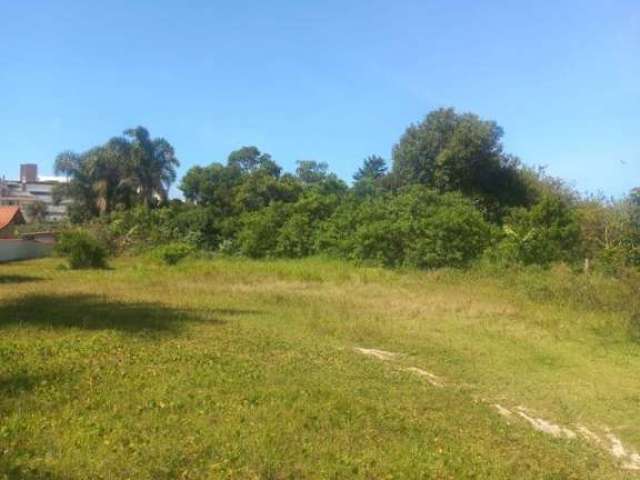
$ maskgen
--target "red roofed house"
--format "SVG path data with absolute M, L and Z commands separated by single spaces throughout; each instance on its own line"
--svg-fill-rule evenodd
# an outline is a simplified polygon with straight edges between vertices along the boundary
M 13 230 L 16 225 L 24 224 L 25 220 L 19 207 L 17 206 L 0 206 L 0 238 L 13 238 Z

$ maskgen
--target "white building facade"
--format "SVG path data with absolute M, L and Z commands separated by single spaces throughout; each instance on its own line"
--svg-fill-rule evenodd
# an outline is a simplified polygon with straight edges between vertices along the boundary
M 67 182 L 67 179 L 63 177 L 38 177 L 37 165 L 33 164 L 22 164 L 20 171 L 20 180 L 7 180 L 3 177 L 0 181 L 0 205 L 11 205 L 20 206 L 23 213 L 28 220 L 29 218 L 29 205 L 39 201 L 46 205 L 46 210 L 45 221 L 56 221 L 64 219 L 66 216 L 69 200 L 64 199 L 58 204 L 55 203 L 53 197 L 53 191 L 56 185 Z

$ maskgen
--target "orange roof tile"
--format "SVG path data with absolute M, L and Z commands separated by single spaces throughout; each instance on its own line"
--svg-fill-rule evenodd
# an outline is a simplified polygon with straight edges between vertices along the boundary
M 24 219 L 20 210 L 20 207 L 16 206 L 0 206 L 0 230 L 11 224 L 14 220 L 18 223 L 24 223 Z

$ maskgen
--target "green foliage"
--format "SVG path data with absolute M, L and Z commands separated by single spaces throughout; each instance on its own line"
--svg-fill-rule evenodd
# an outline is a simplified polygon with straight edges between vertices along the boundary
M 234 205 L 234 211 L 238 212 L 258 210 L 267 206 L 273 202 L 279 202 L 286 203 L 295 202 L 302 192 L 304 187 L 291 175 L 285 175 L 281 178 L 277 178 L 262 170 L 259 170 L 244 177 L 233 193 Z
M 280 175 L 281 169 L 271 158 L 269 154 L 260 152 L 256 147 L 244 147 L 231 153 L 226 166 L 216 162 L 207 167 L 193 167 L 187 172 L 180 185 L 186 199 L 194 203 L 214 208 L 223 217 L 238 216 L 247 211 L 254 211 L 266 207 L 272 202 L 295 202 L 303 189 L 302 182 L 290 174 Z
M 286 222 L 289 216 L 290 208 L 285 204 L 277 202 L 272 204 L 262 210 L 244 213 L 240 219 L 241 227 L 236 239 L 236 244 L 239 252 L 242 254 L 252 258 L 258 258 L 275 255 L 278 239 L 277 232 Z
M 54 199 L 59 202 L 64 198 L 70 198 L 73 202 L 69 209 L 70 220 L 77 223 L 86 221 L 96 216 L 108 214 L 113 211 L 131 208 L 135 204 L 142 204 L 147 207 L 154 206 L 167 200 L 170 186 L 176 179 L 176 169 L 179 163 L 172 145 L 163 138 L 152 139 L 144 126 L 124 131 L 125 137 L 114 137 L 103 145 L 92 148 L 82 154 L 66 151 L 58 155 L 55 160 L 55 170 L 57 174 L 64 174 L 70 181 L 55 186 Z
M 367 157 L 354 176 L 351 188 L 327 168 L 326 162 L 298 160 L 295 174 L 285 173 L 270 155 L 254 146 L 244 146 L 230 153 L 225 163 L 192 167 L 179 184 L 186 201 L 165 201 L 168 185 L 174 180 L 177 163 L 172 147 L 162 139 L 152 140 L 142 127 L 124 132 L 127 138 L 116 138 L 81 155 L 64 151 L 56 160 L 56 170 L 71 177 L 71 181 L 57 188 L 56 198 L 65 193 L 77 200 L 68 208 L 72 222 L 89 222 L 98 238 L 116 252 L 131 248 L 139 250 L 174 242 L 186 243 L 195 249 L 256 257 L 302 257 L 317 254 L 338 256 L 360 262 L 430 269 L 444 267 L 465 267 L 480 257 L 494 265 L 544 265 L 565 261 L 574 268 L 584 262 L 592 269 L 616 275 L 629 266 L 640 267 L 640 190 L 619 201 L 582 197 L 560 179 L 548 176 L 543 168 L 523 167 L 517 158 L 503 152 L 501 127 L 470 113 L 460 114 L 449 108 L 430 112 L 421 123 L 409 126 L 393 150 L 393 167 L 389 174 L 384 158 L 374 155 Z M 152 210 L 146 209 L 158 199 L 163 207 Z
M 221 221 L 216 211 L 210 208 L 181 204 L 176 204 L 172 206 L 153 210 L 140 207 L 122 212 L 117 212 L 102 221 L 94 223 L 94 227 L 105 240 L 117 252 L 132 248 L 142 251 L 150 247 L 173 242 L 182 242 L 191 245 L 195 248 L 210 250 L 216 249 L 223 237 L 224 222 Z
M 342 194 L 333 192 L 329 186 L 330 192 L 323 190 L 328 184 L 316 184 L 304 192 L 297 202 L 293 203 L 276 202 L 261 210 L 246 213 L 241 216 L 241 226 L 235 243 L 239 253 L 253 258 L 270 257 L 302 257 L 318 252 L 316 241 L 321 222 L 329 218 L 341 202 Z
M 234 189 L 240 184 L 241 176 L 241 172 L 239 168 L 228 167 L 218 163 L 214 163 L 207 167 L 192 167 L 184 176 L 179 187 L 182 191 L 186 199 L 196 204 L 201 205 L 213 206 L 218 209 L 224 214 L 229 214 L 233 212 L 233 207 Z
M 553 262 L 573 262 L 580 258 L 580 228 L 575 211 L 560 198 L 556 196 L 546 196 L 529 210 L 522 208 L 513 209 L 505 220 L 504 235 L 494 254 L 500 262 L 513 263 L 547 265 Z
M 385 189 L 384 181 L 386 177 L 387 168 L 386 161 L 381 157 L 374 155 L 365 158 L 362 166 L 353 176 L 354 182 L 352 188 L 355 195 L 359 197 L 364 197 L 376 195 L 382 193 Z
M 156 247 L 152 253 L 152 256 L 167 265 L 174 265 L 176 264 L 194 252 L 194 248 L 191 244 L 180 242 L 174 242 Z
M 319 162 L 311 160 L 297 160 L 296 174 L 297 178 L 305 184 L 310 184 L 322 182 L 328 177 L 328 164 L 325 162 Z
M 252 173 L 258 171 L 274 177 L 279 177 L 281 169 L 272 159 L 268 153 L 261 153 L 257 147 L 253 146 L 246 146 L 229 153 L 227 164 L 230 168 L 238 169 L 243 173 Z
M 397 195 L 390 194 L 368 199 L 357 205 L 345 203 L 323 228 L 323 236 L 319 241 L 327 250 L 357 261 L 371 261 L 389 266 L 410 266 L 420 268 L 437 268 L 445 266 L 464 267 L 479 256 L 489 243 L 491 230 L 489 225 L 469 201 L 457 194 L 442 194 L 417 186 L 408 189 Z
M 386 162 L 382 157 L 375 155 L 371 155 L 363 160 L 363 166 L 359 168 L 357 172 L 353 175 L 353 179 L 357 182 L 364 179 L 369 179 L 376 180 L 381 178 L 387 173 L 387 166 Z
M 526 183 L 520 174 L 518 159 L 504 153 L 501 141 L 503 131 L 495 122 L 485 121 L 472 114 L 459 114 L 450 108 L 433 111 L 426 116 L 423 122 L 409 127 L 393 150 L 393 167 L 392 174 L 400 186 L 418 183 L 442 192 L 457 191 L 477 200 L 490 216 L 497 218 L 503 214 L 504 208 L 511 206 L 529 205 L 530 193 Z
M 86 231 L 81 229 L 62 231 L 58 236 L 55 248 L 56 253 L 67 258 L 70 269 L 85 269 L 90 268 L 97 269 L 106 267 L 107 250 L 97 239 Z

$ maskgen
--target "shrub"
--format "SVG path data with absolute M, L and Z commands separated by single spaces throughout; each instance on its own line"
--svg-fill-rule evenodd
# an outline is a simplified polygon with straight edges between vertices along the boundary
M 78 229 L 62 232 L 59 236 L 55 247 L 56 253 L 67 258 L 71 269 L 96 268 L 106 268 L 107 249 L 94 237 L 84 230 Z
M 124 251 L 142 252 L 147 251 L 151 248 L 174 242 L 191 244 L 194 248 L 209 250 L 215 250 L 228 233 L 225 220 L 219 217 L 218 212 L 211 208 L 176 203 L 169 207 L 154 209 L 138 207 L 125 211 L 114 212 L 109 216 L 102 217 L 94 221 L 91 226 L 96 232 L 97 237 L 104 240 L 114 253 L 120 253 Z
M 491 229 L 478 209 L 460 195 L 451 193 L 441 194 L 417 185 L 396 194 L 388 194 L 368 199 L 356 206 L 346 203 L 323 227 L 318 243 L 323 249 L 357 261 L 370 261 L 389 266 L 409 266 L 421 268 L 437 268 L 446 266 L 465 267 L 482 253 L 488 245 L 491 237 Z
M 174 265 L 181 261 L 194 251 L 194 247 L 188 243 L 180 242 L 175 242 L 157 247 L 152 255 L 167 265 Z
M 259 258 L 274 255 L 277 245 L 277 232 L 284 224 L 289 216 L 290 212 L 287 204 L 276 202 L 263 209 L 253 212 L 248 212 L 242 215 L 240 219 L 241 227 L 235 243 L 240 253 L 252 258 Z
M 581 248 L 580 235 L 580 228 L 574 210 L 559 197 L 550 195 L 545 197 L 530 210 L 520 208 L 512 210 L 506 219 L 503 238 L 496 250 L 496 256 L 506 263 L 520 263 L 526 265 L 548 265 L 554 262 L 566 262 L 571 263 L 578 260 Z

